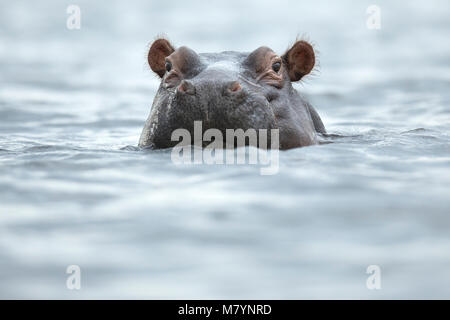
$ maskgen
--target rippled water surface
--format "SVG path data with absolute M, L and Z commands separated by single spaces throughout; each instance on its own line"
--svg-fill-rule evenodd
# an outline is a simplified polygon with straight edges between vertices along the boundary
M 66 1 L 42 1 L 35 5 L 26 0 L 0 3 L 0 298 L 433 298 L 450 298 L 450 41 L 450 3 L 446 1 L 395 3 L 380 0 L 381 30 L 368 30 L 366 24 L 368 2 L 300 2 L 296 4 L 253 1 L 200 2 L 104 1 L 76 1 L 81 9 L 81 30 L 66 29 Z M 320 67 L 296 88 L 307 96 L 320 114 L 329 132 L 345 138 L 328 138 L 332 143 L 281 152 L 279 174 L 262 177 L 257 166 L 174 165 L 169 151 L 142 151 L 135 147 L 159 82 L 146 65 L 147 46 L 159 33 L 165 33 L 177 46 L 187 45 L 201 53 L 229 50 L 250 51 L 264 44 L 281 53 L 302 33 L 316 45 Z M 66 289 L 68 265 L 80 265 L 83 285 L 80 291 Z M 366 289 L 366 267 L 377 264 L 381 269 L 381 290 Z

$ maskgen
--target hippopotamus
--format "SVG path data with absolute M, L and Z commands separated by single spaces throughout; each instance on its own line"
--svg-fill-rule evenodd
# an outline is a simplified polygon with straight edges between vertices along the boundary
M 201 121 L 202 129 L 215 128 L 223 132 L 228 129 L 279 129 L 279 149 L 287 149 L 319 144 L 318 134 L 326 134 L 324 124 L 313 106 L 293 87 L 292 83 L 299 81 L 313 70 L 315 63 L 315 55 L 313 47 L 306 41 L 298 39 L 284 54 L 279 55 L 268 47 L 262 46 L 251 52 L 243 52 L 227 51 L 219 53 L 198 53 L 185 46 L 175 48 L 166 38 L 159 38 L 151 44 L 148 54 L 148 63 L 151 69 L 162 80 L 153 102 L 151 110 L 140 137 L 139 147 L 160 149 L 173 147 L 178 143 L 170 138 L 175 129 L 184 128 L 193 134 L 195 122 Z

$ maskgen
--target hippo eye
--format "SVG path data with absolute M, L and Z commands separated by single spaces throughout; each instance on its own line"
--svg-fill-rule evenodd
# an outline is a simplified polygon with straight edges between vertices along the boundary
M 276 62 L 272 65 L 272 69 L 276 72 L 277 72 L 279 71 L 281 67 L 281 63 L 280 62 Z
M 172 67 L 172 65 L 170 61 L 166 61 L 165 66 L 166 71 L 169 72 L 171 71 Z

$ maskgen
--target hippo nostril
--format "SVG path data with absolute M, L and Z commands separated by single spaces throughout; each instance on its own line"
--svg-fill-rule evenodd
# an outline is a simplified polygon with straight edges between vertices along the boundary
M 178 89 L 179 92 L 185 93 L 190 95 L 194 95 L 196 92 L 195 86 L 190 82 L 186 80 L 183 80 L 179 86 Z
M 270 93 L 266 95 L 266 98 L 269 103 L 278 98 L 279 96 L 279 94 L 277 93 Z
M 237 81 L 232 82 L 229 86 L 228 89 L 231 92 L 237 92 L 241 90 L 242 88 L 239 82 Z

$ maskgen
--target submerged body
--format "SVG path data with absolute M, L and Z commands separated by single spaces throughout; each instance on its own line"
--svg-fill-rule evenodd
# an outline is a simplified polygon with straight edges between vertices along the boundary
M 150 115 L 147 120 L 139 141 L 139 147 L 164 148 L 174 147 L 178 141 L 172 141 L 171 136 L 176 129 L 186 129 L 193 135 L 195 121 L 201 121 L 203 130 L 218 129 L 225 135 L 226 129 L 256 129 L 279 129 L 279 149 L 285 149 L 317 144 L 317 133 L 325 133 L 325 128 L 319 116 L 312 106 L 294 89 L 291 82 L 299 80 L 311 71 L 315 62 L 313 49 L 307 42 L 299 41 L 281 57 L 266 47 L 261 47 L 250 53 L 230 52 L 198 54 L 187 47 L 180 47 L 176 51 L 166 39 L 158 39 L 152 44 L 148 56 L 149 65 L 161 78 L 161 84 L 154 99 Z

